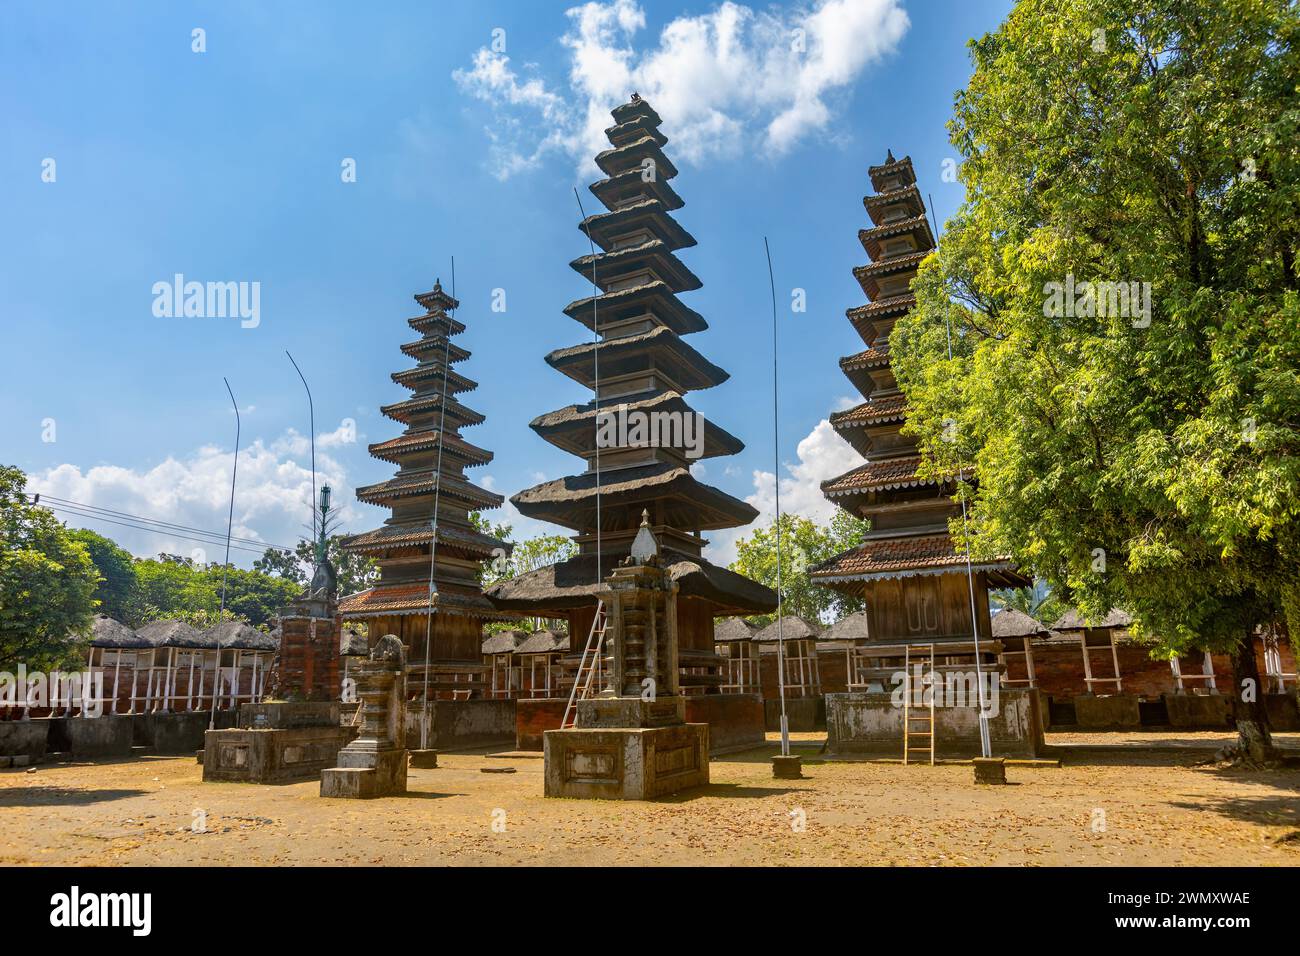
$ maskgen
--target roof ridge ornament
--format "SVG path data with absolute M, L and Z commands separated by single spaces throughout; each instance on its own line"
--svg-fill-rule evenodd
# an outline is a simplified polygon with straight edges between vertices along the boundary
M 659 544 L 649 525 L 648 516 L 648 509 L 643 509 L 642 520 L 631 548 L 631 557 L 636 564 L 644 565 L 652 561 L 659 555 Z

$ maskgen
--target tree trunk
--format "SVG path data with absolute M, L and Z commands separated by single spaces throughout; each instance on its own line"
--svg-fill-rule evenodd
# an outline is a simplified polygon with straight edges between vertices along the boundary
M 1234 653 L 1233 665 L 1236 700 L 1236 723 L 1239 737 L 1238 746 L 1240 756 L 1243 761 L 1253 764 L 1263 764 L 1276 757 L 1272 742 L 1267 712 L 1263 699 L 1264 689 L 1261 682 L 1255 653 L 1253 629 L 1248 629 L 1245 637 L 1238 645 Z

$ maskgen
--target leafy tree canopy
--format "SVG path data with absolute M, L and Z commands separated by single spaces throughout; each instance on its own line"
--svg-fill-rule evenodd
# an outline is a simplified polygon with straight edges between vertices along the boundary
M 863 602 L 813 583 L 809 576 L 809 567 L 861 544 L 868 525 L 838 509 L 828 524 L 820 525 L 805 517 L 786 513 L 780 517 L 781 583 L 783 613 L 799 616 L 815 624 L 819 619 L 830 623 L 862 609 Z M 730 565 L 730 569 L 775 590 L 777 586 L 777 523 L 755 529 L 751 536 L 737 541 L 737 559 Z M 755 624 L 764 625 L 775 619 L 775 614 L 749 618 Z
M 48 671 L 78 660 L 93 617 L 94 595 L 100 577 L 84 542 L 78 540 L 50 511 L 31 503 L 25 494 L 26 475 L 16 467 L 0 466 L 0 668 L 14 673 L 20 663 L 30 670 Z
M 1090 616 L 1119 605 L 1133 614 L 1136 632 L 1169 650 L 1242 648 L 1251 629 L 1287 611 L 1293 634 L 1300 623 L 1300 151 L 1300 18 L 1290 0 L 1020 0 L 1002 27 L 972 44 L 974 75 L 957 97 L 950 138 L 962 155 L 967 199 L 913 285 L 919 306 L 899 323 L 891 340 L 895 369 L 912 405 L 908 427 L 919 436 L 932 474 L 973 463 L 979 488 L 969 489 L 972 546 L 978 554 L 1009 553 Z

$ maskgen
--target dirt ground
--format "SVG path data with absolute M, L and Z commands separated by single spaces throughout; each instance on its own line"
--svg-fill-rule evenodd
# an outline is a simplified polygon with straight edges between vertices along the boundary
M 709 788 L 653 803 L 626 803 L 543 799 L 541 754 L 443 754 L 438 770 L 410 770 L 408 796 L 370 801 L 321 800 L 317 782 L 280 786 L 201 783 L 201 769 L 192 758 L 140 758 L 112 763 L 39 765 L 34 771 L 0 770 L 0 865 L 425 864 L 492 865 L 785 865 L 1300 865 L 1300 770 L 1249 772 L 1192 766 L 1227 736 L 1211 733 L 1170 736 L 1106 734 L 1048 735 L 1062 766 L 1010 766 L 1008 787 L 974 787 L 970 765 L 910 766 L 822 759 L 815 735 L 797 735 L 796 745 L 805 756 L 805 780 L 776 781 L 766 760 L 776 747 L 714 759 Z M 1300 735 L 1279 735 L 1279 743 L 1300 749 Z

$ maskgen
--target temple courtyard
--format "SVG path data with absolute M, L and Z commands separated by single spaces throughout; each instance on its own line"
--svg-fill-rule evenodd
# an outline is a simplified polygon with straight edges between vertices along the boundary
M 913 765 L 828 759 L 819 754 L 821 735 L 795 735 L 794 746 L 805 755 L 805 780 L 775 781 L 768 758 L 777 746 L 713 759 L 710 787 L 654 802 L 613 802 L 543 798 L 541 754 L 477 752 L 441 755 L 438 769 L 410 769 L 408 795 L 367 801 L 320 799 L 318 781 L 276 786 L 201 782 L 201 769 L 192 758 L 139 757 L 119 762 L 66 763 L 0 771 L 0 864 L 123 865 L 438 865 L 1119 865 L 1299 865 L 1300 861 L 1300 766 L 1260 773 L 1198 765 L 1232 735 L 1213 733 L 1166 734 L 1048 734 L 1058 763 L 1010 764 L 1007 787 L 975 787 L 969 764 Z M 1278 743 L 1300 757 L 1300 734 L 1278 734 Z

